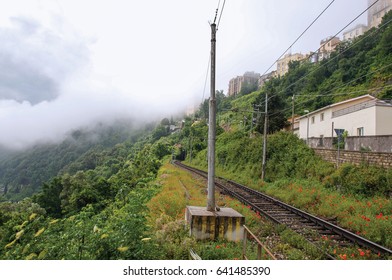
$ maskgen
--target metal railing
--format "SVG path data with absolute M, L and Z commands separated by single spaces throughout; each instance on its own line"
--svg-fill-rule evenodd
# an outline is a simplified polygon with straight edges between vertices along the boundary
M 189 250 L 190 256 L 193 260 L 202 260 L 200 256 L 192 249 Z
M 246 254 L 247 243 L 248 239 L 248 235 L 249 235 L 256 241 L 257 245 L 257 259 L 260 260 L 261 260 L 263 255 L 263 250 L 264 252 L 264 256 L 265 256 L 269 259 L 276 260 L 275 256 L 269 251 L 267 247 L 263 245 L 261 241 L 251 232 L 249 228 L 248 228 L 244 225 L 243 248 L 243 258 L 244 260 L 248 260 L 248 258 Z

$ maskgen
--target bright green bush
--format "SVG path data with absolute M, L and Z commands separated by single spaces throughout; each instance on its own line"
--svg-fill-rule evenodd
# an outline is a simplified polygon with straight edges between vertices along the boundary
M 382 195 L 386 196 L 392 193 L 392 170 L 387 170 L 381 167 L 365 165 L 357 166 L 349 164 L 344 164 L 325 180 L 325 186 L 331 188 L 336 188 L 340 190 L 344 193 L 347 193 L 361 195 L 366 197 L 370 197 L 376 195 Z

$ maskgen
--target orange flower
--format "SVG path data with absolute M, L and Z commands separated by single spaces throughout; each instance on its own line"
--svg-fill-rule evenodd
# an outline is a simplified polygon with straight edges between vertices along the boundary
M 380 212 L 376 217 L 376 219 L 383 219 L 383 214 Z
M 338 256 L 343 260 L 347 260 L 347 255 L 345 254 L 341 255 Z

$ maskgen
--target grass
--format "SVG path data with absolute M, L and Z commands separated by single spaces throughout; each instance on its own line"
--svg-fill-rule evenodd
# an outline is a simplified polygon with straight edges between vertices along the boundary
M 231 179 L 265 193 L 296 207 L 315 215 L 337 223 L 342 227 L 372 241 L 388 248 L 392 248 L 392 200 L 384 197 L 380 197 L 364 198 L 360 196 L 347 195 L 343 194 L 338 190 L 324 187 L 323 184 L 316 180 L 306 179 L 293 179 L 295 180 L 284 179 L 278 180 L 272 183 L 265 183 L 258 179 L 249 179 L 245 172 L 237 173 L 224 171 L 218 166 L 216 169 L 219 176 Z M 367 251 L 360 251 L 349 249 L 345 250 L 332 248 L 330 253 L 338 256 L 338 258 L 347 259 L 376 259 L 379 257 Z M 287 245 L 283 247 L 278 245 L 278 251 L 290 258 L 294 256 L 298 257 L 297 253 L 292 254 L 287 252 Z M 313 258 L 314 256 L 311 252 L 307 254 Z M 290 243 L 284 238 L 283 243 Z M 295 248 L 294 242 L 290 246 Z
M 160 247 L 165 253 L 167 259 L 189 259 L 189 249 L 193 249 L 199 254 L 202 259 L 242 259 L 242 242 L 229 242 L 224 240 L 206 241 L 197 241 L 193 238 L 189 236 L 189 230 L 184 220 L 184 213 L 186 205 L 199 206 L 206 206 L 206 183 L 204 179 L 196 179 L 188 172 L 174 166 L 167 161 L 161 168 L 158 174 L 157 181 L 161 186 L 161 190 L 147 205 L 150 211 L 149 220 L 149 224 L 151 228 L 155 233 L 155 240 Z M 282 229 L 270 223 L 259 214 L 251 210 L 249 206 L 244 205 L 230 197 L 216 193 L 216 203 L 221 207 L 230 207 L 245 216 L 246 224 L 251 230 L 259 236 L 262 242 L 281 258 L 286 259 L 319 259 L 319 254 L 311 250 L 301 250 L 297 247 L 303 248 L 307 245 L 293 241 L 288 238 L 284 239 L 279 234 L 283 232 Z M 251 246 L 252 240 L 250 240 L 247 247 L 247 255 L 251 259 L 256 259 L 256 246 Z M 286 236 L 293 234 L 297 239 L 301 237 L 285 227 L 284 232 Z
M 321 217 L 335 221 L 341 226 L 355 233 L 382 245 L 392 249 L 392 200 L 383 197 L 363 198 L 357 197 L 350 195 L 344 195 L 336 190 L 325 189 L 321 184 L 304 180 L 288 181 L 284 180 L 265 185 L 262 189 L 264 192 L 288 203 L 294 206 Z

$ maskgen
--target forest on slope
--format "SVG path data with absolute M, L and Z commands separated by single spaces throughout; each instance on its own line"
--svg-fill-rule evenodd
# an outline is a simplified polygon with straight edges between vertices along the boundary
M 5 200 L 10 200 L 15 201 L 30 196 L 40 190 L 43 183 L 60 174 L 67 173 L 73 174 L 78 171 L 92 169 L 106 159 L 97 156 L 101 151 L 127 141 L 131 143 L 135 142 L 144 131 L 143 129 L 136 129 L 131 121 L 122 120 L 110 125 L 98 124 L 91 128 L 82 128 L 72 131 L 64 140 L 59 143 L 43 143 L 20 150 L 12 150 L 3 148 L 3 152 L 0 155 L 0 201 Z

